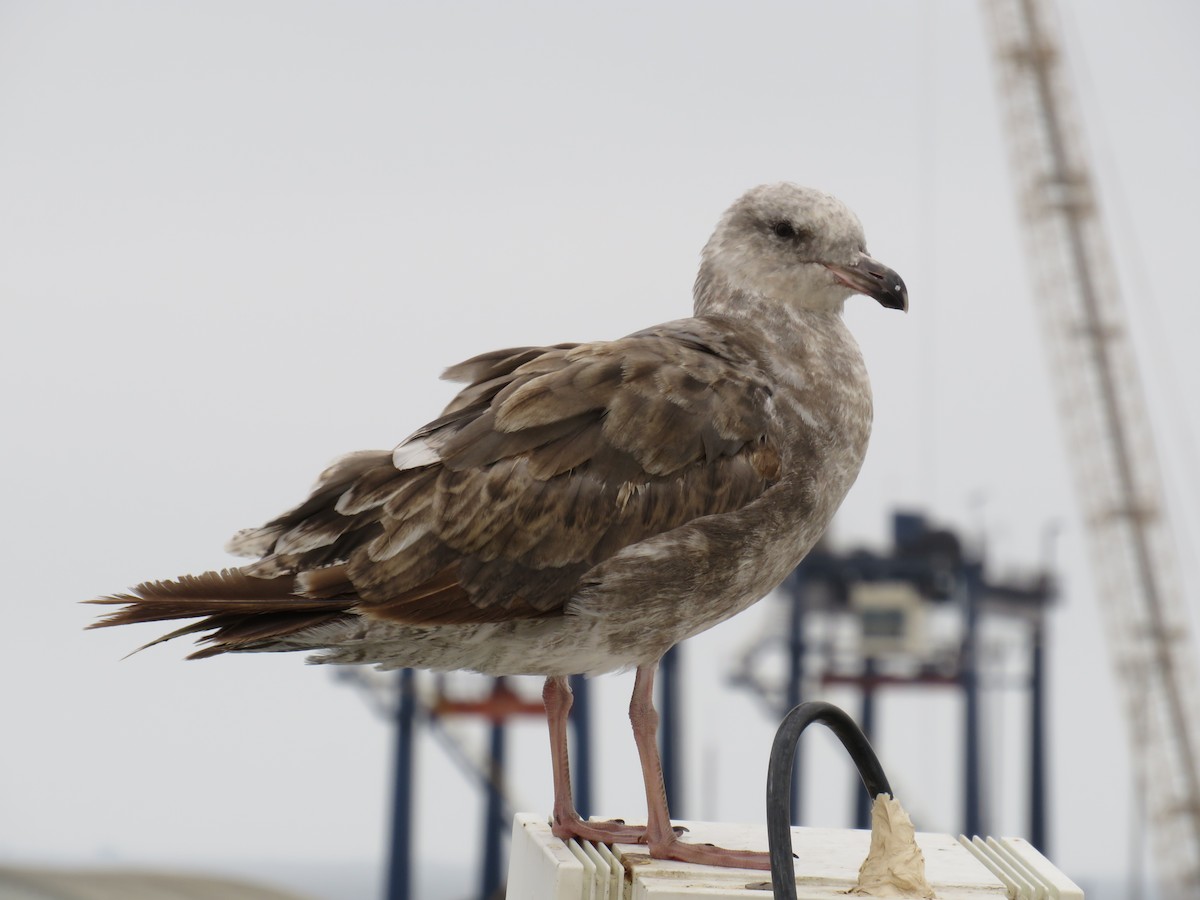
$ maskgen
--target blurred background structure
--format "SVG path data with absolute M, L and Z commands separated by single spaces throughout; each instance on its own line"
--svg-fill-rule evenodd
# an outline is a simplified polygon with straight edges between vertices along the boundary
M 861 550 L 837 554 L 822 546 L 814 550 L 795 571 L 782 592 L 790 599 L 786 628 L 772 627 L 744 651 L 733 681 L 761 695 L 772 718 L 779 719 L 802 701 L 822 696 L 832 686 L 850 686 L 860 694 L 857 721 L 868 739 L 875 738 L 876 706 L 882 694 L 895 688 L 956 689 L 961 692 L 962 812 L 959 830 L 968 835 L 989 835 L 984 797 L 988 789 L 983 762 L 986 751 L 982 703 L 984 689 L 1019 685 L 1028 691 L 1028 826 L 1023 832 L 1038 849 L 1049 856 L 1045 794 L 1047 742 L 1044 622 L 1054 593 L 1052 576 L 1043 570 L 1018 582 L 999 583 L 989 580 L 984 559 L 973 557 L 955 532 L 932 528 L 920 514 L 898 513 L 893 517 L 893 548 L 884 554 Z M 786 679 L 765 679 L 758 674 L 778 650 L 786 652 Z M 861 790 L 853 790 L 856 828 L 870 828 L 870 807 Z M 1007 639 L 987 631 L 988 619 L 1006 619 Z M 802 774 L 793 780 L 792 810 L 801 809 Z M 983 653 L 985 633 L 992 652 Z
M 987 0 L 985 5 L 1001 89 L 1000 94 L 1027 250 L 1067 447 L 1074 460 L 1076 493 L 1089 545 L 1092 569 L 1120 685 L 1141 803 L 1152 834 L 1159 883 L 1166 897 L 1200 897 L 1200 680 L 1195 660 L 1198 649 L 1187 614 L 1167 493 L 1158 470 L 1158 454 L 1105 225 L 1073 95 L 1062 61 L 1062 48 L 1051 0 Z
M 906 319 L 851 301 L 846 310 L 875 382 L 876 423 L 867 462 L 824 547 L 836 568 L 909 562 L 888 512 L 919 509 L 993 585 L 1029 593 L 982 612 L 976 710 L 962 681 L 964 597 L 943 583 L 863 593 L 853 606 L 805 606 L 803 657 L 788 655 L 798 595 L 785 591 L 682 648 L 676 714 L 677 812 L 698 819 L 761 822 L 767 748 L 790 684 L 864 714 L 892 780 L 922 830 L 962 830 L 970 792 L 988 831 L 1031 836 L 1040 815 L 1052 859 L 1099 900 L 1164 898 L 1195 874 L 1194 679 L 1188 679 L 1200 587 L 1193 556 L 1166 549 L 1200 545 L 1196 335 L 1200 316 L 1186 264 L 1194 250 L 1200 150 L 1200 8 L 1183 0 L 1061 0 L 1062 23 L 1045 2 L 849 2 L 409 4 L 213 0 L 202 4 L 0 1 L 0 277 L 7 340 L 0 361 L 6 585 L 0 863 L 14 869 L 207 871 L 329 900 L 367 900 L 383 893 L 392 827 L 396 681 L 388 675 L 387 726 L 328 672 L 287 657 L 243 657 L 185 664 L 170 646 L 118 661 L 150 633 L 83 633 L 93 611 L 73 602 L 143 580 L 226 565 L 224 539 L 290 505 L 328 460 L 350 449 L 390 446 L 438 412 L 453 390 L 433 380 L 442 367 L 492 347 L 614 337 L 688 313 L 697 254 L 719 212 L 749 185 L 785 178 L 834 192 L 863 218 L 872 251 L 907 278 L 913 309 Z M 471 675 L 418 676 L 413 690 L 411 890 L 424 900 L 479 896 L 498 809 L 549 809 L 544 720 L 528 713 L 539 686 L 517 678 L 505 684 L 512 715 L 462 713 L 460 703 L 488 704 L 493 686 Z M 631 816 L 645 804 L 625 720 L 629 675 L 590 681 L 593 813 Z M 853 826 L 852 774 L 818 736 L 804 746 L 804 822 Z M 848 654 L 865 637 L 896 642 L 921 615 L 930 630 L 921 666 L 891 652 Z M 504 793 L 487 794 L 501 720 Z M 1044 789 L 1033 789 L 1035 746 L 1045 748 Z M 938 676 L 947 683 L 922 690 L 894 680 Z M 769 692 L 765 710 L 732 676 Z M 767 633 L 778 642 L 741 664 Z

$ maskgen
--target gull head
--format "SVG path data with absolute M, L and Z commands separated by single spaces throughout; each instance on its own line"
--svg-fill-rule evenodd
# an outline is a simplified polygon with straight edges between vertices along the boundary
M 888 308 L 907 310 L 907 290 L 899 275 L 867 254 L 862 226 L 857 217 L 839 200 L 822 192 L 787 182 L 756 187 L 743 194 L 724 214 L 703 251 L 701 268 L 696 285 L 696 313 L 725 312 L 733 296 L 754 297 L 814 311 L 840 311 L 846 299 L 854 294 L 866 294 Z

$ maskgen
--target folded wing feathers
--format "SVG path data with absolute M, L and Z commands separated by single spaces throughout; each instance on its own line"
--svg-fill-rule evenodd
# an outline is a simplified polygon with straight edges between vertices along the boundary
M 249 528 L 238 531 L 225 545 L 225 550 L 232 555 L 247 558 L 260 557 L 270 552 L 276 541 L 286 530 L 283 526 L 264 526 L 257 528 Z
M 332 544 L 361 522 L 355 517 L 342 515 L 335 509 L 327 508 L 302 521 L 279 538 L 274 545 L 273 553 L 277 555 L 299 557 L 309 552 Z
M 239 531 L 226 545 L 226 550 L 233 555 L 255 557 L 275 552 L 276 540 L 310 517 L 323 511 L 368 471 L 390 466 L 391 451 L 363 451 L 346 455 L 336 460 L 322 473 L 308 498 L 298 506 L 260 527 Z
M 442 460 L 438 450 L 428 439 L 422 436 L 414 436 L 395 448 L 392 458 L 392 463 L 395 468 L 402 471 L 413 469 L 419 469 L 435 465 Z
M 428 488 L 437 475 L 436 470 L 428 469 L 423 471 L 400 474 L 392 465 L 373 470 L 365 475 L 338 498 L 334 507 L 337 512 L 345 516 L 352 516 L 380 508 L 403 508 L 415 493 Z
M 563 343 L 550 346 L 510 348 L 481 354 L 447 368 L 441 376 L 444 380 L 455 382 L 465 382 L 473 385 L 507 375 L 524 363 L 542 356 L 551 351 L 566 350 L 579 346 L 579 343 Z
M 346 565 L 346 573 L 360 597 L 369 602 L 383 602 L 401 592 L 409 590 L 430 578 L 453 561 L 455 554 L 435 534 L 425 534 L 409 547 L 408 552 L 380 561 L 372 560 L 366 551 L 352 554 Z
M 322 598 L 326 599 L 339 596 L 346 597 L 356 594 L 355 588 L 349 579 L 346 565 L 342 564 L 307 570 L 298 574 L 295 583 L 296 592 L 310 598 Z
M 604 447 L 603 419 L 598 416 L 589 421 L 581 424 L 572 432 L 542 446 L 537 454 L 531 454 L 528 460 L 529 472 L 532 477 L 544 481 L 571 471 L 598 457 Z
M 123 605 L 96 626 L 176 618 L 203 618 L 162 639 L 207 630 L 212 644 L 196 657 L 237 649 L 291 649 L 287 635 L 360 614 L 416 624 L 479 622 L 549 614 L 565 606 L 584 572 L 622 548 L 701 516 L 733 510 L 759 496 L 779 476 L 779 460 L 771 435 L 770 391 L 745 345 L 724 346 L 721 330 L 692 322 L 681 338 L 669 326 L 610 343 L 509 349 L 475 357 L 445 371 L 445 378 L 470 382 L 439 417 L 400 446 L 406 453 L 374 451 L 343 456 L 326 470 L 305 502 L 260 528 L 239 532 L 228 545 L 233 552 L 264 557 L 244 568 L 139 585 L 130 592 L 94 602 Z
M 382 562 L 393 558 L 409 549 L 432 530 L 427 516 L 414 512 L 401 519 L 388 520 L 385 524 L 383 533 L 366 546 L 366 554 L 372 562 Z
M 572 419 L 586 413 L 602 410 L 621 381 L 621 365 L 618 359 L 602 358 L 572 365 L 542 374 L 520 383 L 511 391 L 501 391 L 496 398 L 495 428 L 504 432 L 513 432 Z
M 442 479 L 431 510 L 431 518 L 437 525 L 437 537 L 458 552 L 472 554 L 480 552 L 496 533 L 510 523 L 516 496 L 529 485 L 530 479 L 526 476 L 527 464 L 522 460 L 506 459 L 489 466 L 458 472 L 447 472 Z
M 695 460 L 703 448 L 699 438 L 700 423 L 695 415 L 672 403 L 648 404 L 643 395 L 633 391 L 623 391 L 614 396 L 604 423 L 604 436 L 613 445 L 634 455 L 650 475 L 665 476 L 678 470 Z
M 557 441 L 569 438 L 600 418 L 599 412 L 587 412 L 510 432 L 498 429 L 495 424 L 496 414 L 490 409 L 460 431 L 449 437 L 441 448 L 444 467 L 459 472 L 485 468 L 490 465 L 534 455 L 543 448 Z
M 312 492 L 331 487 L 338 490 L 344 489 L 346 485 L 354 483 L 367 472 L 385 467 L 391 457 L 390 451 L 372 450 L 351 452 L 336 459 L 321 473 Z

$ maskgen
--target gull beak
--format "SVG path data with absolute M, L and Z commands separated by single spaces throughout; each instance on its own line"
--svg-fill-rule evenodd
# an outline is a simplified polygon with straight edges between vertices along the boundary
M 832 272 L 836 279 L 856 292 L 875 298 L 883 307 L 908 311 L 907 288 L 898 273 L 867 255 L 863 252 L 853 266 L 844 266 L 824 262 L 825 267 Z

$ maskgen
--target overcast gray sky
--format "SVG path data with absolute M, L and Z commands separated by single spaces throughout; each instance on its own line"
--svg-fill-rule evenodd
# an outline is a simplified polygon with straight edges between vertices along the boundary
M 869 459 L 834 528 L 843 544 L 883 542 L 891 508 L 916 507 L 986 540 L 995 569 L 1036 567 L 1046 525 L 1064 523 L 1058 556 L 1067 590 L 1054 620 L 1052 858 L 1079 881 L 1128 867 L 1127 756 L 1019 242 L 981 13 L 964 2 L 490 4 L 233 2 L 0 2 L 0 291 L 3 304 L 3 539 L 6 585 L 0 861 L 377 860 L 384 846 L 391 736 L 350 690 L 293 655 L 183 662 L 179 645 L 120 660 L 154 631 L 82 632 L 93 611 L 74 602 L 140 581 L 226 565 L 224 539 L 294 503 L 329 459 L 351 449 L 391 446 L 437 412 L 453 390 L 435 378 L 444 366 L 495 346 L 615 337 L 688 312 L 697 254 L 721 211 L 747 186 L 784 178 L 841 196 L 863 219 L 872 252 L 907 278 L 913 312 L 903 318 L 859 297 L 846 312 L 872 371 L 878 413 Z M 1065 4 L 1071 70 L 1080 98 L 1185 545 L 1194 547 L 1200 492 L 1193 465 L 1200 372 L 1192 347 L 1200 322 L 1193 267 L 1200 145 L 1200 7 L 1182 0 L 1071 2 Z M 772 723 L 747 696 L 722 689 L 729 658 L 771 621 L 770 601 L 697 640 L 689 655 L 690 815 L 758 822 Z M 946 694 L 885 697 L 879 752 L 921 830 L 958 830 L 957 701 Z M 476 858 L 475 795 L 432 743 L 421 751 L 420 857 L 432 861 Z M 636 819 L 644 805 L 625 714 L 630 677 L 600 679 L 601 809 Z M 513 800 L 523 810 L 550 808 L 544 724 L 516 728 Z M 1001 731 L 991 832 L 1025 831 L 1017 742 Z M 806 810 L 812 824 L 848 823 L 848 774 L 814 785 Z M 1113 800 L 1116 826 L 1095 814 L 1098 791 Z M 703 793 L 694 775 L 707 763 L 721 784 Z M 456 843 L 454 814 L 470 817 L 469 831 Z

